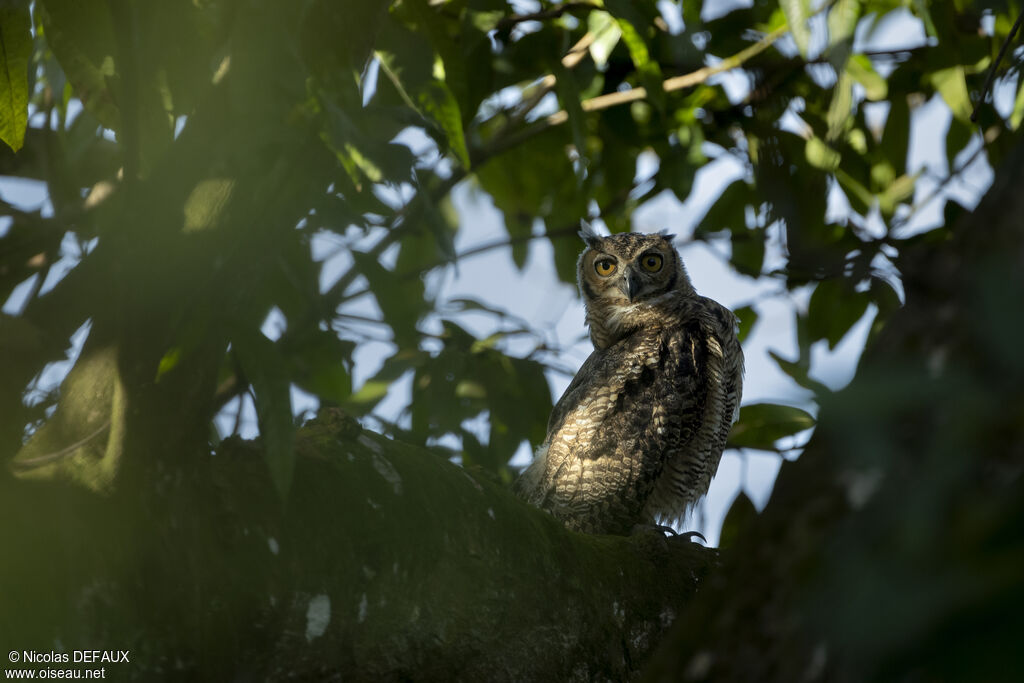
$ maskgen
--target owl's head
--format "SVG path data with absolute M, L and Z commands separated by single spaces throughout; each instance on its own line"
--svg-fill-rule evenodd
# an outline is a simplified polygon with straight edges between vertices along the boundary
M 580 233 L 587 246 L 578 260 L 578 284 L 588 306 L 598 303 L 619 307 L 638 305 L 657 300 L 663 295 L 672 291 L 693 294 L 693 288 L 680 258 L 671 241 L 674 236 L 664 232 L 656 234 L 622 233 L 605 237 L 598 236 L 585 227 Z

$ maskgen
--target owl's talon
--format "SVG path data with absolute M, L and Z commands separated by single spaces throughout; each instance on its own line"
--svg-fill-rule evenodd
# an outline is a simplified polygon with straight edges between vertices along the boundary
M 689 531 L 681 534 L 677 534 L 677 538 L 682 539 L 688 540 L 695 543 L 694 538 L 699 538 L 704 545 L 708 544 L 707 543 L 707 539 L 703 536 L 703 534 L 697 531 Z
M 646 523 L 639 523 L 632 526 L 631 534 L 650 533 L 657 533 L 663 535 L 677 536 L 677 532 L 671 527 L 662 525 Z

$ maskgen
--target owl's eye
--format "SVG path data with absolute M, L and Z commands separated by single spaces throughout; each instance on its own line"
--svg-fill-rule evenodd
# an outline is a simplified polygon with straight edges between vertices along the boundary
M 655 253 L 644 255 L 641 259 L 641 264 L 644 270 L 654 273 L 660 270 L 663 264 L 663 259 L 661 255 Z
M 617 265 L 612 259 L 600 259 L 595 262 L 595 271 L 601 276 L 606 277 L 615 272 Z

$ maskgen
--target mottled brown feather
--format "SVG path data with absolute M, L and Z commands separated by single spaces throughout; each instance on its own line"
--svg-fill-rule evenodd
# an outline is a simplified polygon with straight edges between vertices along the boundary
M 552 411 L 546 440 L 532 463 L 516 483 L 516 491 L 528 501 L 552 513 L 571 529 L 594 533 L 628 533 L 636 524 L 677 523 L 706 492 L 717 467 L 741 395 L 743 362 L 732 313 L 714 301 L 696 295 L 675 250 L 664 236 L 627 234 L 592 241 L 579 260 L 579 276 L 595 348 Z M 666 259 L 662 270 L 641 281 L 641 293 L 632 303 L 622 295 L 614 278 L 599 279 L 588 272 L 596 258 L 615 258 L 624 274 L 652 250 Z

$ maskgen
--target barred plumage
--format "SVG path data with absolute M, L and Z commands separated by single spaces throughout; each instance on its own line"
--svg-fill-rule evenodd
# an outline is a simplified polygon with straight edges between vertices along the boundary
M 738 409 L 742 387 L 743 355 L 736 337 L 736 320 L 731 311 L 712 300 L 696 294 L 669 235 L 623 234 L 602 238 L 586 231 L 580 234 L 588 244 L 578 261 L 578 279 L 587 309 L 586 319 L 595 348 L 552 411 L 547 436 L 536 457 L 516 483 L 518 495 L 558 517 L 570 529 L 594 533 L 628 534 L 637 524 L 676 524 L 707 491 Z

